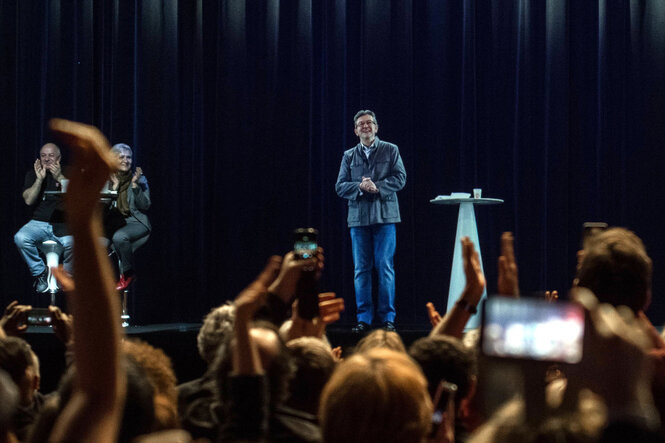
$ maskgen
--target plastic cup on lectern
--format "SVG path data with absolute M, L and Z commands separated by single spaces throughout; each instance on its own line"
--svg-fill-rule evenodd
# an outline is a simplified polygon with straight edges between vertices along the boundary
M 473 191 L 473 198 L 476 199 L 480 199 L 482 195 L 482 189 L 478 188 L 474 188 Z

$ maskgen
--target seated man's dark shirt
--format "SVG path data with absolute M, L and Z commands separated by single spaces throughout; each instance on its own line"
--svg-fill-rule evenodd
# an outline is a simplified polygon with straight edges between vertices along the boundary
M 45 191 L 61 191 L 61 184 L 53 178 L 52 174 L 48 173 L 43 181 L 37 198 L 31 207 L 33 208 L 32 220 L 48 222 L 53 225 L 54 234 L 59 237 L 67 234 L 65 222 L 63 202 L 61 196 L 53 196 L 44 198 Z M 34 169 L 30 169 L 26 174 L 23 188 L 23 192 L 32 186 L 37 178 Z

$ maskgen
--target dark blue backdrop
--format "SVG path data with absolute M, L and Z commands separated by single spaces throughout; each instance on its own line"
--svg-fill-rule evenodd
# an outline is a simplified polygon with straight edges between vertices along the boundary
M 400 196 L 404 222 L 398 227 L 397 258 L 398 324 L 426 324 L 425 301 L 446 302 L 457 211 L 427 203 L 435 195 L 481 187 L 485 195 L 506 199 L 503 206 L 477 208 L 479 231 L 491 291 L 495 287 L 498 238 L 502 230 L 514 230 L 522 290 L 566 289 L 573 277 L 583 221 L 603 221 L 632 228 L 645 240 L 655 267 L 653 320 L 665 322 L 664 239 L 660 219 L 665 210 L 663 166 L 665 138 L 665 4 L 659 0 L 489 0 L 485 1 L 343 0 L 140 0 L 0 0 L 1 137 L 0 276 L 2 304 L 14 298 L 32 302 L 28 274 L 13 245 L 12 235 L 29 217 L 19 194 L 25 172 L 48 137 L 47 119 L 61 117 L 98 125 L 112 142 L 129 142 L 152 187 L 154 235 L 140 254 L 134 309 L 139 322 L 197 321 L 212 306 L 232 296 L 256 274 L 269 255 L 289 250 L 291 228 L 312 225 L 321 230 L 327 263 L 321 289 L 336 291 L 347 299 L 347 323 L 353 320 L 352 266 L 345 204 L 333 191 L 342 151 L 355 143 L 351 116 L 360 108 L 376 111 L 383 139 L 399 144 L 409 177 Z

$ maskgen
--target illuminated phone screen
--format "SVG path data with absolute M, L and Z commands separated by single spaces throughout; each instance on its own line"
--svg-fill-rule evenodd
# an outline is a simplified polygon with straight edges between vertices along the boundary
M 304 259 L 312 257 L 315 253 L 317 249 L 317 243 L 314 241 L 296 241 L 294 244 L 294 252 Z
M 489 356 L 569 363 L 578 363 L 582 358 L 584 330 L 584 312 L 578 305 L 562 301 L 551 303 L 540 300 L 518 299 L 496 296 L 487 299 L 484 308 L 483 327 L 481 339 L 482 352 Z

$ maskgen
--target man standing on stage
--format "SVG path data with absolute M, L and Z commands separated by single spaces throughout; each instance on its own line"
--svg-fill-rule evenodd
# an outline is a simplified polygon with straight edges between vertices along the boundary
M 354 116 L 354 133 L 360 138 L 360 143 L 344 153 L 335 188 L 338 195 L 348 200 L 348 225 L 350 230 L 354 263 L 354 283 L 357 307 L 357 324 L 352 331 L 360 333 L 368 330 L 373 321 L 374 311 L 372 299 L 372 268 L 376 268 L 379 282 L 377 315 L 383 323 L 384 330 L 394 331 L 395 310 L 394 306 L 395 290 L 393 260 L 396 244 L 396 223 L 401 221 L 396 192 L 404 187 L 406 180 L 406 172 L 397 146 L 380 140 L 376 136 L 378 125 L 374 112 L 367 110 L 361 110 Z
M 59 148 L 54 143 L 46 143 L 40 150 L 40 155 L 26 175 L 22 195 L 27 206 L 34 206 L 32 219 L 15 234 L 14 241 L 21 255 L 28 266 L 32 275 L 35 279 L 34 285 L 36 292 L 46 292 L 48 288 L 47 276 L 48 270 L 38 252 L 38 247 L 43 241 L 52 240 L 61 244 L 64 249 L 63 258 L 64 268 L 71 273 L 71 266 L 73 239 L 71 235 L 67 235 L 61 199 L 44 199 L 44 191 L 61 191 L 62 183 L 66 179 L 62 172 L 60 161 L 61 156 Z

